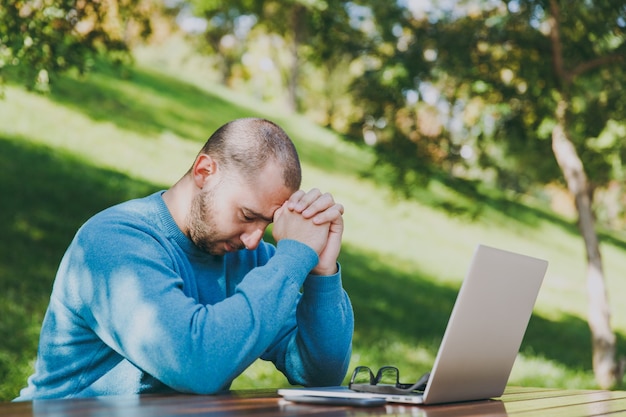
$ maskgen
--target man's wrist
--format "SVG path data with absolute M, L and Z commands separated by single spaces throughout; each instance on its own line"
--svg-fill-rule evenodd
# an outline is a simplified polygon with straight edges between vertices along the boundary
M 339 272 L 339 268 L 337 263 L 335 263 L 332 267 L 328 268 L 320 268 L 316 267 L 311 271 L 311 275 L 322 276 L 331 276 L 336 274 Z

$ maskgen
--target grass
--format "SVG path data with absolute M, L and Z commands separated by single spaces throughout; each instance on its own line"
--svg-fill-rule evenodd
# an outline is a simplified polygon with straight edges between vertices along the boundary
M 477 242 L 547 258 L 551 263 L 510 382 L 525 385 L 576 388 L 595 388 L 591 367 L 590 336 L 586 321 L 585 264 L 583 243 L 573 223 L 539 207 L 512 200 L 495 191 L 462 191 L 437 180 L 412 202 L 398 197 L 388 189 L 361 176 L 373 159 L 367 151 L 340 141 L 336 135 L 298 116 L 287 114 L 199 79 L 169 76 L 165 67 L 159 70 L 136 67 L 127 79 L 119 79 L 108 69 L 81 79 L 63 77 L 50 96 L 40 96 L 8 85 L 5 100 L 0 102 L 0 228 L 4 235 L 0 247 L 0 401 L 14 398 L 32 370 L 39 330 L 59 260 L 78 226 L 97 211 L 128 198 L 144 195 L 173 183 L 185 172 L 208 135 L 224 122 L 240 116 L 263 116 L 279 122 L 294 139 L 303 159 L 305 189 L 315 186 L 333 193 L 346 207 L 344 245 L 341 256 L 345 286 L 353 302 L 356 318 L 353 364 L 364 364 L 376 367 L 389 363 L 399 366 L 407 380 L 416 378 L 431 366 L 458 289 Z M 602 247 L 615 328 L 621 353 L 625 352 L 626 306 L 618 301 L 626 294 L 626 242 L 620 236 L 602 235 Z M 234 388 L 285 386 L 287 381 L 267 364 L 259 361 L 234 382 Z

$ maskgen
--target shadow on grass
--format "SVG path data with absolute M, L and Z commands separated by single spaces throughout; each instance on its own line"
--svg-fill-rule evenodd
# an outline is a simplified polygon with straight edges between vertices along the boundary
M 512 188 L 502 188 L 492 185 L 486 186 L 483 180 L 456 177 L 442 169 L 428 174 L 424 172 L 414 176 L 398 178 L 398 169 L 388 163 L 379 161 L 372 164 L 369 170 L 361 172 L 362 177 L 393 190 L 396 198 L 412 200 L 433 208 L 452 217 L 459 218 L 469 222 L 479 222 L 498 226 L 509 227 L 518 225 L 522 227 L 539 227 L 543 221 L 560 227 L 565 233 L 582 240 L 576 221 L 570 220 L 553 212 L 545 202 L 534 207 L 524 203 L 522 198 L 528 190 L 511 192 Z M 602 243 L 609 244 L 626 251 L 626 234 L 622 231 L 602 230 L 598 228 L 598 235 Z M 345 136 L 345 141 L 360 143 L 361 148 L 368 148 L 361 141 Z M 545 158 L 554 158 L 551 154 Z M 523 171 L 517 174 L 523 176 Z
M 412 276 L 394 269 L 376 254 L 353 250 L 344 244 L 340 260 L 343 267 L 343 284 L 351 298 L 355 314 L 356 342 L 370 343 L 387 340 L 400 340 L 410 345 L 425 345 L 436 350 L 442 337 L 457 294 L 456 288 L 436 284 L 430 278 L 423 275 L 418 271 Z
M 554 361 L 574 370 L 592 371 L 592 357 L 591 334 L 588 324 L 584 319 L 567 314 L 558 321 L 552 321 L 533 314 L 520 351 L 530 356 L 540 356 Z M 622 333 L 616 333 L 616 343 L 618 350 L 617 356 L 622 358 L 625 354 L 626 338 Z
M 120 78 L 106 64 L 102 64 L 94 71 L 79 79 L 68 76 L 60 77 L 56 82 L 51 98 L 67 107 L 83 113 L 95 121 L 112 123 L 121 128 L 157 138 L 164 132 L 169 132 L 186 139 L 204 143 L 208 137 L 215 129 L 228 120 L 242 116 L 242 109 L 216 96 L 211 95 L 197 87 L 168 76 L 149 72 L 138 68 L 129 68 L 128 77 Z
M 79 79 L 68 76 L 59 77 L 50 96 L 54 101 L 81 113 L 96 121 L 112 123 L 121 128 L 158 138 L 165 133 L 172 133 L 181 138 L 199 142 L 199 148 L 217 128 L 228 121 L 242 117 L 267 117 L 280 124 L 280 117 L 266 116 L 259 111 L 254 113 L 203 89 L 170 76 L 138 67 L 128 68 L 126 78 L 120 78 L 115 71 L 105 64 L 101 64 L 97 70 Z M 332 172 L 353 174 L 356 167 L 360 166 L 361 160 L 351 161 L 332 147 L 299 139 L 297 130 L 289 133 L 296 145 L 302 160 L 321 169 Z
M 452 217 L 456 217 L 471 222 L 480 222 L 497 226 L 508 227 L 538 227 L 543 221 L 559 227 L 566 233 L 582 241 L 582 237 L 575 221 L 568 220 L 549 210 L 530 206 L 524 203 L 517 197 L 508 194 L 499 189 L 485 187 L 480 181 L 457 178 L 446 175 L 436 175 L 429 179 L 428 184 L 413 184 L 402 186 L 389 183 L 386 176 L 378 174 L 365 176 L 376 182 L 394 189 L 399 198 L 407 198 L 436 209 Z M 608 231 L 598 229 L 598 236 L 601 242 L 612 245 L 619 249 L 626 250 L 626 235 L 617 231 Z

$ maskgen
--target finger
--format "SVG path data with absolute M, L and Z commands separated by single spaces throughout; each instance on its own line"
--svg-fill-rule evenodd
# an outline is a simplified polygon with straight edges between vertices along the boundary
M 334 223 L 341 220 L 344 212 L 344 205 L 337 203 L 331 207 L 321 212 L 318 212 L 312 219 L 313 223 L 318 224 L 322 224 L 327 222 Z
M 313 204 L 316 203 L 319 198 L 323 196 L 320 190 L 315 187 L 301 196 L 293 208 L 297 213 L 303 213 L 307 209 Z
M 317 214 L 327 210 L 332 207 L 336 204 L 332 195 L 328 193 L 325 193 L 321 195 L 300 213 L 306 218 L 311 218 Z
M 294 209 L 299 202 L 306 193 L 303 190 L 299 190 L 297 191 L 291 195 L 287 202 L 287 206 L 289 210 L 294 210 Z
M 275 223 L 276 221 L 280 216 L 285 209 L 287 205 L 287 202 L 285 202 L 281 207 L 276 210 L 275 211 L 273 217 L 273 222 Z

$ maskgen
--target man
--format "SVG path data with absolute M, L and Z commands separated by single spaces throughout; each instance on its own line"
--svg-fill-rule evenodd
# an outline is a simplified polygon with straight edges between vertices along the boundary
M 354 313 L 341 283 L 338 257 L 343 229 L 343 207 L 318 190 L 300 191 L 301 171 L 297 153 L 287 134 L 271 121 L 251 118 L 232 121 L 214 132 L 198 155 L 191 169 L 169 190 L 117 205 L 94 216 L 81 227 L 61 261 L 42 328 L 35 372 L 17 400 L 172 391 L 209 394 L 228 389 L 232 380 L 258 358 L 272 361 L 293 385 L 333 385 L 342 382 L 350 360 Z M 265 230 L 272 221 L 276 247 L 261 240 Z

